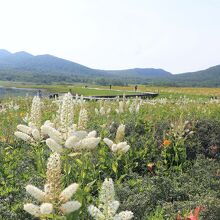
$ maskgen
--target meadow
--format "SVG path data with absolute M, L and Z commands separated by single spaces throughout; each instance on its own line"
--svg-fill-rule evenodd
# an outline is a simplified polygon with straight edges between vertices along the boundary
M 160 92 L 158 98 L 146 100 L 118 98 L 112 101 L 85 101 L 82 96 L 73 97 L 69 94 L 64 94 L 57 99 L 51 99 L 35 97 L 1 98 L 0 108 L 0 219 L 34 219 L 127 220 L 131 219 L 148 220 L 220 220 L 220 108 L 219 89 L 199 88 L 179 88 L 138 86 L 139 91 Z M 85 88 L 81 85 L 70 86 L 64 85 L 28 85 L 27 87 L 48 89 L 52 92 L 68 92 L 70 88 L 72 92 L 85 95 L 110 94 L 129 92 L 134 93 L 134 86 L 120 87 L 113 87 L 111 92 L 107 87 L 99 87 L 98 91 L 96 85 L 89 85 L 90 88 Z M 25 87 L 21 83 L 18 87 Z

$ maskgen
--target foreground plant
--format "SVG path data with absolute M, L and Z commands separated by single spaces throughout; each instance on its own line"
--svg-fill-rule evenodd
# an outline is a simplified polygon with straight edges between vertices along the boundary
M 32 185 L 27 185 L 25 190 L 41 204 L 40 206 L 30 203 L 24 204 L 24 210 L 32 215 L 41 219 L 45 219 L 46 217 L 63 216 L 67 215 L 77 210 L 81 207 L 81 203 L 74 200 L 70 201 L 71 197 L 75 194 L 78 188 L 78 184 L 74 183 L 70 185 L 62 191 L 61 174 L 61 168 L 60 155 L 57 153 L 53 153 L 48 160 L 47 167 L 47 180 L 43 191 L 36 187 Z
M 96 131 L 89 132 L 89 133 L 85 131 L 79 131 L 73 130 L 67 134 L 66 133 L 62 133 L 54 128 L 53 128 L 49 126 L 45 126 L 44 128 L 44 132 L 48 134 L 49 138 L 46 141 L 47 146 L 53 151 L 59 153 L 61 153 L 68 149 L 75 151 L 87 151 L 95 149 L 99 143 L 101 139 L 100 137 L 96 137 L 97 133 Z
M 118 214 L 116 214 L 120 204 L 119 201 L 115 200 L 115 196 L 114 185 L 113 181 L 110 177 L 110 179 L 105 179 L 105 180 L 102 185 L 99 195 L 99 206 L 97 207 L 93 205 L 88 206 L 88 210 L 91 216 L 96 220 L 129 220 L 133 218 L 134 217 L 132 212 L 130 211 L 123 211 Z
M 126 153 L 130 148 L 130 147 L 125 140 L 124 142 L 123 142 L 125 135 L 125 125 L 121 124 L 118 128 L 116 134 L 115 140 L 114 142 L 111 140 L 107 138 L 104 138 L 103 141 L 108 145 L 112 152 L 117 153 Z
M 41 119 L 42 115 L 41 112 L 42 104 L 40 98 L 37 96 L 35 96 L 32 101 L 31 111 L 30 114 L 30 118 L 27 118 L 28 125 L 19 124 L 17 127 L 17 131 L 14 133 L 17 138 L 21 139 L 26 142 L 28 142 L 32 144 L 36 144 L 42 141 L 44 137 L 41 133 L 40 126 L 41 128 Z

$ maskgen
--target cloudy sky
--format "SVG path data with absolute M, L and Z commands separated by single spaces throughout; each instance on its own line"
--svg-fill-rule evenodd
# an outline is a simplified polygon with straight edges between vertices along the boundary
M 12 52 L 22 51 L 26 51 L 35 55 L 48 53 L 56 56 L 74 61 L 93 68 L 106 69 L 123 69 L 137 67 L 146 67 L 162 68 L 173 73 L 178 73 L 203 69 L 220 64 L 220 0 L 0 0 L 0 48 L 8 50 Z

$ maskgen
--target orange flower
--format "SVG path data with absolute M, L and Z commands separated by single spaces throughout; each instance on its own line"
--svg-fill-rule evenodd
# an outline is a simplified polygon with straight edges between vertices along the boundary
M 170 141 L 166 139 L 166 140 L 163 141 L 163 145 L 166 147 L 168 147 L 171 143 L 171 141 Z

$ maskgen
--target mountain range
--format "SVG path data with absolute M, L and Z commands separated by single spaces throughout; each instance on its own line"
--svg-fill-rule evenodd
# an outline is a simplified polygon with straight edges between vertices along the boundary
M 129 83 L 137 83 L 158 85 L 179 86 L 207 86 L 220 87 L 220 65 L 209 68 L 201 71 L 178 74 L 173 74 L 162 69 L 146 68 L 137 68 L 121 70 L 105 70 L 93 69 L 77 63 L 47 54 L 35 56 L 24 51 L 13 53 L 3 49 L 0 49 L 0 80 L 17 81 L 39 83 L 50 83 L 54 82 L 71 83 L 75 82 L 92 83 L 98 83 L 104 85 L 112 84 L 115 85 L 121 85 Z

